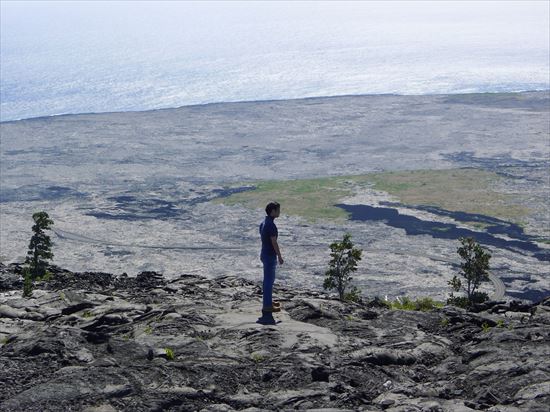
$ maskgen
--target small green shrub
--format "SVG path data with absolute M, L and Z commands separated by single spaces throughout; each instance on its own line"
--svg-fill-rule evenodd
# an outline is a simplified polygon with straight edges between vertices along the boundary
M 144 330 L 144 333 L 149 335 L 152 334 L 152 329 L 150 325 L 147 325 Z
M 497 322 L 497 327 L 502 328 L 505 326 L 504 320 L 500 319 Z
M 361 292 L 356 286 L 352 286 L 351 290 L 349 292 L 345 292 L 343 300 L 349 302 L 359 302 L 361 299 Z
M 487 301 L 488 299 L 489 301 L 489 296 L 487 293 L 483 292 L 476 292 L 472 294 L 472 299 L 473 303 L 482 303 Z
M 471 304 L 482 303 L 488 300 L 489 298 L 488 294 L 484 292 L 475 292 L 471 294 L 471 303 L 467 296 L 455 296 L 451 293 L 450 297 L 447 300 L 447 304 L 452 305 L 466 309 L 470 307 Z
M 445 327 L 449 325 L 449 323 L 450 323 L 448 318 L 442 318 L 440 322 L 441 326 Z
M 170 348 L 165 348 L 166 358 L 169 360 L 174 360 L 175 358 L 175 356 L 173 350 Z
M 482 324 L 482 328 L 483 332 L 488 332 L 490 329 L 489 323 L 485 322 Z
M 423 311 L 428 311 L 443 307 L 443 303 L 436 301 L 429 297 L 420 298 L 416 300 L 413 300 L 406 296 L 389 303 L 392 309 L 402 310 Z
M 30 297 L 32 296 L 33 284 L 31 272 L 29 267 L 24 267 L 23 270 L 23 275 L 24 279 L 23 286 L 23 297 Z

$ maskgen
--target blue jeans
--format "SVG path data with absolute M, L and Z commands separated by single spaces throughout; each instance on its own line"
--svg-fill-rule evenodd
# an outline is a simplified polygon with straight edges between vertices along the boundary
M 260 258 L 263 264 L 263 271 L 264 275 L 263 280 L 263 307 L 267 307 L 272 306 L 272 300 L 273 286 L 275 279 L 276 266 L 277 262 L 277 255 L 270 256 L 261 254 Z

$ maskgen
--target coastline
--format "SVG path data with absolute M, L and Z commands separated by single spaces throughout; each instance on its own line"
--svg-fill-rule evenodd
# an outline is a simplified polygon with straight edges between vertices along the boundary
M 508 94 L 547 93 L 550 95 L 550 88 L 546 89 L 523 90 L 515 91 L 482 92 L 460 93 L 436 93 L 414 94 L 387 93 L 371 94 L 350 94 L 317 96 L 309 96 L 294 98 L 281 98 L 271 99 L 223 101 L 210 102 L 191 104 L 186 104 L 178 106 L 154 108 L 139 110 L 121 110 L 94 112 L 75 112 L 61 113 L 5 120 L 1 120 L 0 124 L 6 124 L 27 121 L 36 121 L 54 118 L 62 117 L 86 115 L 105 115 L 135 113 L 149 113 L 187 108 L 192 108 L 231 104 L 252 104 L 250 103 L 260 104 L 277 102 L 277 103 L 289 101 L 301 101 L 338 98 L 354 98 L 394 96 L 405 97 L 417 97 L 431 96 L 435 97 L 452 96 L 483 95 L 504 95 Z

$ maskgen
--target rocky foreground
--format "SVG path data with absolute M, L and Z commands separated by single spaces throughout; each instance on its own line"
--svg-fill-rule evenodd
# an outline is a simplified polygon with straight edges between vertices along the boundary
M 290 289 L 276 283 L 275 294 L 282 303 L 283 311 L 274 314 L 275 324 L 257 322 L 261 314 L 261 281 L 253 282 L 230 275 L 211 280 L 188 274 L 169 281 L 156 272 L 143 272 L 134 278 L 106 273 L 72 273 L 54 266 L 52 280 L 37 284 L 32 299 L 21 298 L 22 283 L 18 264 L 0 265 L 0 411 L 117 411 L 168 410 L 189 411 L 278 410 L 425 411 L 547 411 L 550 404 L 550 298 L 535 305 L 493 302 L 475 314 L 451 306 L 430 312 L 392 311 L 376 300 L 358 303 L 343 303 L 317 291 Z

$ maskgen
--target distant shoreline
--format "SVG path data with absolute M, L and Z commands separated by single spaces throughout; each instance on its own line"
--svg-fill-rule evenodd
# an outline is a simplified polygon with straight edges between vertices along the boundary
M 23 121 L 42 120 L 57 117 L 85 115 L 99 115 L 129 113 L 146 113 L 185 108 L 200 107 L 216 105 L 235 104 L 265 103 L 291 101 L 324 99 L 358 97 L 372 97 L 395 96 L 416 98 L 420 97 L 437 96 L 456 96 L 479 95 L 497 95 L 535 93 L 550 93 L 550 89 L 541 89 L 537 90 L 506 91 L 492 92 L 451 93 L 402 94 L 396 93 L 362 94 L 352 94 L 302 97 L 292 98 L 249 100 L 225 101 L 201 103 L 178 106 L 147 109 L 141 110 L 128 110 L 96 112 L 63 113 L 16 119 L 6 120 L 0 121 L 0 124 L 20 122 Z

